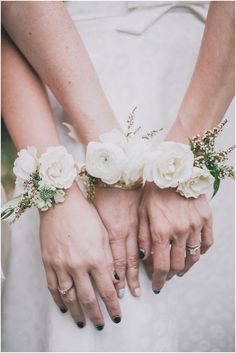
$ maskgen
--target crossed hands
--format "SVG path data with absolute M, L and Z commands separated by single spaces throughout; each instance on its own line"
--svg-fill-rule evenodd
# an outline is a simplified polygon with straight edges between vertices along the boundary
M 131 293 L 138 298 L 141 294 L 139 278 L 139 258 L 143 259 L 149 277 L 152 281 L 152 288 L 155 294 L 159 293 L 166 281 L 176 275 L 181 276 L 189 270 L 191 266 L 200 259 L 200 255 L 206 252 L 213 242 L 211 209 L 207 200 L 203 195 L 197 199 L 184 199 L 172 189 L 161 189 L 149 182 L 142 191 L 97 188 L 94 203 L 95 207 L 87 202 L 76 185 L 69 189 L 65 202 L 41 214 L 41 229 L 40 234 L 42 254 L 49 290 L 55 302 L 63 313 L 69 310 L 76 324 L 81 328 L 85 325 L 85 312 L 94 324 L 97 330 L 102 330 L 104 326 L 104 319 L 94 290 L 93 281 L 104 303 L 111 318 L 115 323 L 121 322 L 121 311 L 118 299 L 124 296 L 126 279 Z M 190 246 L 202 245 L 191 254 Z M 62 295 L 58 289 L 70 289 Z

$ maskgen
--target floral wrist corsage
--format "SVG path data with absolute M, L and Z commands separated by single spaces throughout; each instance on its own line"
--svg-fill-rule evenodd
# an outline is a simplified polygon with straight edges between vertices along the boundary
M 12 222 L 19 218 L 26 210 L 32 207 L 35 207 L 42 211 L 46 211 L 55 204 L 63 202 L 65 197 L 65 190 L 71 187 L 72 184 L 76 177 L 77 173 L 72 155 L 69 154 L 63 146 L 48 147 L 45 153 L 38 157 L 36 148 L 32 146 L 21 150 L 18 152 L 18 156 L 14 164 L 13 172 L 16 176 L 16 180 L 17 190 L 21 193 L 17 197 L 3 205 L 1 213 L 1 219 Z
M 197 198 L 202 194 L 207 193 L 212 185 L 214 190 L 212 197 L 215 195 L 219 188 L 221 180 L 227 177 L 234 179 L 234 167 L 222 164 L 228 159 L 230 153 L 234 150 L 235 145 L 225 150 L 215 151 L 215 142 L 216 138 L 222 130 L 227 121 L 226 120 L 211 130 L 207 130 L 202 136 L 197 135 L 189 140 L 189 145 L 168 141 L 160 143 L 147 157 L 144 169 L 144 177 L 147 181 L 154 182 L 160 188 L 175 188 L 178 193 L 187 198 Z

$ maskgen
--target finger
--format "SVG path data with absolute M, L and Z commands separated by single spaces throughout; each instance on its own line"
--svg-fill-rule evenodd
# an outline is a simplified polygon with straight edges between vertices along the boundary
M 82 307 L 89 317 L 94 324 L 97 330 L 100 331 L 104 328 L 104 319 L 99 306 L 91 281 L 88 274 L 86 273 L 80 274 L 79 276 L 77 272 L 73 274 L 73 279 L 75 284 L 77 295 L 80 301 Z
M 108 312 L 111 318 L 115 323 L 119 323 L 121 320 L 121 311 L 116 291 L 113 283 L 109 274 L 106 269 L 107 268 L 97 268 L 91 272 L 91 274 L 94 280 L 95 280 L 96 286 L 101 297 L 104 302 Z
M 155 294 L 158 294 L 164 285 L 170 268 L 170 247 L 169 240 L 168 242 L 162 243 L 153 242 L 153 270 L 152 287 Z
M 203 254 L 212 246 L 214 242 L 213 233 L 213 228 L 212 219 L 211 219 L 203 226 L 202 230 L 201 241 L 201 247 L 200 251 L 202 255 Z
M 115 271 L 119 278 L 120 279 L 116 286 L 118 292 L 118 294 L 120 290 L 125 288 L 125 284 L 126 264 L 126 253 L 125 238 L 113 239 L 110 238 L 110 245 L 112 253 Z
M 180 239 L 174 239 L 172 242 L 170 252 L 170 271 L 167 278 L 168 280 L 172 278 L 175 275 L 184 271 L 185 267 L 185 261 L 186 251 L 185 246 L 186 248 L 186 244 L 185 239 L 184 241 L 182 237 L 181 241 Z
M 79 302 L 77 296 L 76 291 L 74 286 L 65 294 L 60 296 L 66 306 L 69 310 L 71 314 L 71 315 L 78 327 L 83 328 L 85 325 L 85 318 Z M 64 289 L 62 288 L 67 288 L 71 287 L 72 284 L 73 286 L 73 281 L 70 275 L 67 273 L 61 270 L 62 271 L 57 271 L 57 276 L 58 280 L 59 288 Z
M 149 221 L 146 212 L 140 212 L 139 227 L 138 241 L 139 245 L 139 256 L 141 260 L 147 259 L 150 254 L 151 248 L 151 236 L 149 228 Z
M 181 276 L 185 274 L 195 263 L 199 261 L 200 257 L 200 248 L 195 251 L 188 250 L 186 247 L 186 249 L 185 266 L 184 271 L 179 273 L 178 275 Z M 189 237 L 187 240 L 186 246 L 195 246 L 200 245 L 201 241 L 201 233 L 199 232 L 193 232 Z
M 152 280 L 153 272 L 153 256 L 151 255 L 145 260 L 144 261 L 144 266 L 149 279 Z
M 134 296 L 139 297 L 141 294 L 141 292 L 139 280 L 139 261 L 138 252 L 137 235 L 133 233 L 128 236 L 128 237 L 126 241 L 127 263 L 127 271 L 126 273 L 127 277 L 127 281 L 131 292 Z
M 106 257 L 107 267 L 112 279 L 113 283 L 115 284 L 119 283 L 120 279 L 120 278 L 117 272 L 115 271 L 113 259 L 108 237 L 107 235 L 107 239 L 105 241 L 104 245 L 104 249 Z
M 56 274 L 52 268 L 48 266 L 44 265 L 45 269 L 46 276 L 47 280 L 47 285 L 50 292 L 52 296 L 54 301 L 59 308 L 62 313 L 66 313 L 67 312 L 67 308 L 63 301 L 62 302 L 61 296 L 58 290 L 58 286 L 59 286 Z

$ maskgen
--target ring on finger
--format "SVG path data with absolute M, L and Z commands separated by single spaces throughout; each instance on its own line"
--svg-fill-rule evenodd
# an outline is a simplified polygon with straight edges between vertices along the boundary
M 71 285 L 65 288 L 62 288 L 58 287 L 58 290 L 63 297 L 65 295 L 73 288 L 74 284 L 72 283 Z
M 188 251 L 190 255 L 196 255 L 198 250 L 200 249 L 201 245 L 201 243 L 194 245 L 190 245 L 186 244 L 186 251 Z

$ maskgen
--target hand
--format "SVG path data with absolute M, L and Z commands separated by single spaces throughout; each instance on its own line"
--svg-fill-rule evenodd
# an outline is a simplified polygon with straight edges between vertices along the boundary
M 79 327 L 83 327 L 85 323 L 84 309 L 99 331 L 104 327 L 104 319 L 99 306 L 91 281 L 91 277 L 95 282 L 98 290 L 104 302 L 112 320 L 117 323 L 121 320 L 121 312 L 112 276 L 114 272 L 111 253 L 109 249 L 108 237 L 105 229 L 97 214 L 95 208 L 86 201 L 76 185 L 73 185 L 67 192 L 66 198 L 63 204 L 59 204 L 47 211 L 41 213 L 41 224 L 40 235 L 42 255 L 49 289 L 55 302 L 64 313 L 68 307 L 72 316 Z M 60 295 L 58 288 L 66 288 L 73 284 L 73 288 L 65 295 Z
M 137 238 L 138 236 L 138 208 L 140 197 L 140 191 L 136 190 L 135 191 L 110 188 L 96 188 L 94 203 L 103 222 L 107 230 L 113 257 L 115 270 L 120 278 L 120 281 L 115 285 L 120 298 L 124 295 L 125 281 L 125 275 L 127 276 L 127 280 L 131 293 L 135 296 L 140 296 L 140 286 L 138 276 L 139 263 Z
M 139 210 L 140 221 L 139 234 L 139 247 L 145 252 L 144 260 L 147 260 L 146 268 L 150 276 L 150 266 L 153 260 L 152 286 L 154 291 L 158 293 L 164 285 L 165 281 L 176 274 L 182 275 L 189 270 L 191 266 L 199 260 L 201 254 L 205 253 L 213 243 L 212 222 L 212 213 L 207 199 L 203 195 L 197 199 L 187 199 L 181 196 L 172 189 L 160 189 L 153 183 L 149 183 L 145 186 Z M 197 251 L 195 255 L 191 255 L 186 249 L 186 245 L 196 245 L 201 243 L 201 248 Z

